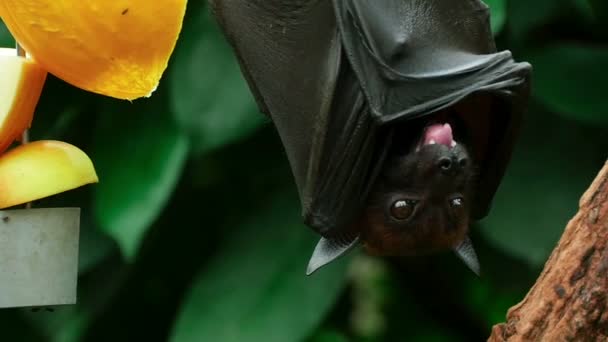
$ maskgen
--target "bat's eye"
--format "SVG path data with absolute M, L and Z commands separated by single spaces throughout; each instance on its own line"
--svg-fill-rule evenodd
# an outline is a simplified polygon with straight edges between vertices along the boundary
M 398 200 L 393 203 L 390 209 L 391 216 L 397 220 L 405 220 L 409 218 L 413 213 L 418 201 L 409 199 L 404 199 L 402 200 Z
M 462 207 L 464 203 L 464 199 L 461 197 L 457 197 L 450 200 L 450 205 L 455 208 Z

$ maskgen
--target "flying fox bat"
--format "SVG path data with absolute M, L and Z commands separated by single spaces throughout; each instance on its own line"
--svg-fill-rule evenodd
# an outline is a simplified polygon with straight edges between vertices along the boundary
M 332 261 L 357 244 L 376 255 L 411 255 L 453 249 L 475 273 L 479 272 L 478 261 L 467 233 L 470 223 L 486 216 L 510 157 L 529 91 L 530 64 L 514 62 L 510 51 L 497 52 L 489 24 L 489 8 L 478 0 L 210 0 L 214 15 L 236 54 L 242 71 L 261 111 L 269 116 L 276 128 L 286 151 L 299 193 L 304 222 L 321 236 L 309 263 L 307 274 Z

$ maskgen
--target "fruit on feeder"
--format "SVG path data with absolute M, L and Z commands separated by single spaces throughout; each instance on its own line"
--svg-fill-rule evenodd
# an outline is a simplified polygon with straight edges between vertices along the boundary
M 25 203 L 73 189 L 88 184 L 98 182 L 98 178 L 90 158 L 82 151 L 76 147 L 64 142 L 48 140 L 34 142 L 19 146 L 0 156 L 0 204 L 0 208 L 5 208 Z
M 16 49 L 4 48 L 0 48 L 0 153 L 7 149 L 12 142 L 21 137 L 23 131 L 30 127 L 36 105 L 40 96 L 47 74 L 45 70 L 37 63 L 33 59 L 17 56 Z
M 176 43 L 181 28 L 187 0 L 120 0 L 116 1 L 48 0 L 1 0 L 0 5 L 0 16 L 14 37 L 47 71 L 73 85 L 88 91 L 122 99 L 134 99 L 150 95 L 156 88 Z

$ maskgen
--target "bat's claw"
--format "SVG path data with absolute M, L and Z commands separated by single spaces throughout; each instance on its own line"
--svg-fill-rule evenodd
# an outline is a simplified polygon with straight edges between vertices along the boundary
M 346 239 L 342 238 L 327 238 L 323 237 L 319 241 L 314 250 L 307 268 L 306 275 L 310 275 L 318 269 L 338 258 L 348 251 L 358 243 L 359 237 Z
M 480 265 L 477 256 L 470 238 L 467 235 L 464 240 L 456 247 L 453 249 L 456 254 L 467 266 L 470 269 L 478 276 L 480 275 Z

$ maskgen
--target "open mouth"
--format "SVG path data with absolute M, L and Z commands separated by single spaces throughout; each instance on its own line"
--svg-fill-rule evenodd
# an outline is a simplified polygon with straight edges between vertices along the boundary
M 424 132 L 420 141 L 417 146 L 416 151 L 419 151 L 423 146 L 428 145 L 433 145 L 437 144 L 444 145 L 450 148 L 454 148 L 457 144 L 454 138 L 452 127 L 449 123 L 434 123 L 429 125 L 424 128 Z

